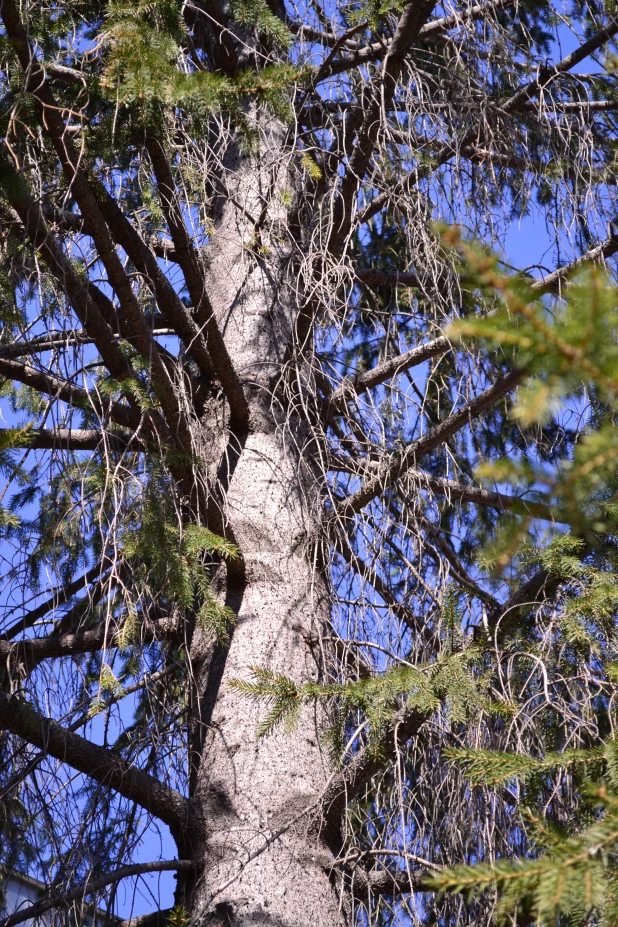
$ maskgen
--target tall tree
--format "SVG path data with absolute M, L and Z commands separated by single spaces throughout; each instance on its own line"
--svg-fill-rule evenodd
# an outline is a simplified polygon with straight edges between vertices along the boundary
M 354 921 L 478 924 L 490 921 L 495 899 L 435 895 L 426 879 L 444 866 L 530 852 L 513 791 L 475 787 L 441 753 L 445 746 L 557 751 L 608 731 L 612 699 L 598 700 L 598 649 L 565 654 L 565 637 L 548 638 L 541 619 L 565 601 L 564 576 L 546 556 L 510 557 L 523 535 L 539 544 L 554 511 L 538 490 L 539 475 L 570 459 L 586 418 L 581 391 L 568 413 L 512 416 L 513 396 L 531 364 L 502 338 L 481 349 L 450 334 L 449 321 L 494 312 L 507 285 L 489 256 L 463 266 L 460 246 L 473 236 L 496 248 L 513 220 L 536 212 L 546 224 L 548 247 L 524 285 L 550 311 L 583 260 L 604 261 L 615 254 L 616 77 L 610 62 L 618 25 L 611 3 L 513 0 L 435 4 L 432 0 L 355 3 L 176 0 L 0 0 L 2 281 L 0 373 L 11 419 L 1 438 L 4 489 L 0 723 L 3 857 L 8 866 L 30 868 L 50 884 L 50 897 L 4 921 L 8 927 L 50 908 L 61 918 L 95 899 L 113 909 L 120 880 L 149 871 L 177 870 L 175 923 L 331 925 Z M 535 475 L 523 493 L 477 481 L 476 466 L 509 457 Z M 179 859 L 136 862 L 139 845 L 161 822 L 172 833 Z M 577 800 L 572 782 L 559 776 L 541 784 L 563 820 Z M 572 505 L 561 511 L 583 538 L 580 556 L 591 556 L 602 530 L 578 526 Z M 607 397 L 590 395 L 591 415 L 607 420 Z M 476 555 L 499 534 L 499 554 Z M 462 235 L 441 232 L 436 222 L 464 227 Z

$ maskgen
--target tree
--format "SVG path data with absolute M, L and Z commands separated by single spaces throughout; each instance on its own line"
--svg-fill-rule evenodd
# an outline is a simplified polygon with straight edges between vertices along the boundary
M 550 341 L 518 343 L 499 308 L 535 305 L 546 331 L 556 306 L 575 307 L 560 335 L 578 362 L 612 343 L 611 313 L 601 314 L 596 340 L 577 323 L 608 285 L 572 288 L 569 280 L 585 262 L 604 262 L 618 251 L 614 221 L 616 81 L 610 58 L 618 23 L 610 4 L 498 0 L 442 7 L 426 0 L 362 4 L 68 0 L 56 5 L 0 0 L 3 104 L 0 199 L 3 222 L 1 377 L 14 418 L 2 434 L 4 566 L 0 704 L 3 856 L 8 866 L 35 868 L 50 884 L 50 897 L 4 922 L 9 927 L 50 908 L 60 917 L 97 899 L 113 908 L 119 880 L 148 871 L 177 870 L 176 906 L 150 923 L 329 925 L 358 920 L 489 923 L 495 898 L 436 894 L 427 878 L 442 867 L 532 853 L 512 790 L 471 787 L 444 747 L 500 749 L 533 755 L 606 738 L 612 730 L 611 637 L 570 651 L 567 624 L 548 640 L 543 622 L 611 561 L 611 506 L 589 524 L 582 517 L 597 489 L 584 479 L 578 497 L 541 492 L 538 479 L 572 459 L 585 427 L 611 427 L 611 395 L 573 385 L 555 390 L 556 369 L 535 365 Z M 499 246 L 511 220 L 536 211 L 546 220 L 552 265 L 518 276 L 468 242 Z M 563 821 L 580 805 L 575 781 L 551 766 L 538 787 L 551 816 Z M 159 822 L 168 827 L 179 859 L 136 863 L 140 842 Z M 480 347 L 449 323 L 499 317 L 503 335 Z M 576 539 L 560 569 L 545 534 L 559 517 Z M 486 471 L 494 486 L 482 486 L 476 467 L 512 457 L 518 472 Z M 538 386 L 512 397 L 529 374 L 541 377 Z M 551 58 L 567 36 L 574 51 Z M 575 358 L 558 350 L 558 372 Z

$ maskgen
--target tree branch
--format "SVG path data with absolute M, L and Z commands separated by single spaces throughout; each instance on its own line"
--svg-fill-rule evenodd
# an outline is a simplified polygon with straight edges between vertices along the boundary
M 472 7 L 467 11 L 440 18 L 424 24 L 417 35 L 420 40 L 438 38 L 450 29 L 457 28 L 471 20 L 484 19 L 490 12 L 515 6 L 517 0 L 490 0 L 486 3 Z M 352 55 L 333 61 L 326 70 L 323 79 L 337 75 L 380 59 L 391 46 L 393 40 L 377 42 L 359 49 Z
M 179 793 L 111 751 L 67 730 L 55 721 L 42 715 L 23 699 L 0 691 L 0 727 L 22 738 L 61 762 L 66 763 L 75 769 L 139 805 L 168 825 L 178 846 L 183 847 L 183 830 L 188 816 L 188 801 Z
M 58 332 L 34 338 L 29 341 L 17 341 L 0 345 L 0 357 L 4 358 L 13 359 L 56 349 L 74 347 L 94 343 L 92 338 L 84 331 L 74 331 L 70 332 Z M 158 329 L 157 324 L 164 323 L 166 319 L 160 314 L 156 315 L 152 332 L 153 336 L 158 334 L 162 335 L 175 333 L 168 327 Z M 88 289 L 92 292 L 98 289 L 91 284 Z M 114 313 L 110 313 L 107 322 Z M 113 311 L 113 304 L 110 305 Z M 113 336 L 117 336 L 115 331 Z
M 18 634 L 33 626 L 36 621 L 43 617 L 51 611 L 67 602 L 82 589 L 87 587 L 107 570 L 106 563 L 97 563 L 80 578 L 64 586 L 58 587 L 46 601 L 20 618 L 1 635 L 0 639 L 3 643 L 11 640 Z M 91 597 L 89 596 L 84 602 L 91 602 Z
M 216 320 L 215 314 L 206 289 L 204 277 L 200 267 L 199 258 L 187 230 L 180 207 L 171 167 L 161 143 L 151 132 L 146 135 L 146 148 L 150 157 L 163 210 L 176 252 L 176 260 L 182 269 L 189 294 L 193 303 L 194 313 L 200 329 L 196 329 L 192 345 L 203 341 L 201 330 L 206 334 L 204 350 L 208 347 L 208 367 L 212 366 L 229 403 L 233 421 L 232 428 L 245 425 L 249 416 L 247 400 L 233 363 Z
M 55 376 L 14 360 L 0 358 L 0 377 L 20 382 L 40 392 L 88 412 L 93 412 L 92 398 L 89 392 Z M 106 411 L 110 418 L 123 427 L 135 430 L 140 426 L 141 415 L 135 410 L 119 403 L 112 403 Z M 161 424 L 160 417 L 156 416 L 157 424 Z
M 354 272 L 356 279 L 362 283 L 372 286 L 400 287 L 408 287 L 417 288 L 421 285 L 418 276 L 413 272 L 402 272 L 394 270 L 382 270 L 370 268 L 363 268 L 355 267 Z
M 337 255 L 351 227 L 353 216 L 353 203 L 374 151 L 380 129 L 380 112 L 390 107 L 405 58 L 411 47 L 418 38 L 421 30 L 435 5 L 435 0 L 410 0 L 405 6 L 399 20 L 395 34 L 386 52 L 381 73 L 376 79 L 379 83 L 379 88 L 374 86 L 374 95 L 364 114 L 362 124 L 356 133 L 357 143 L 349 160 L 337 197 L 334 202 L 332 229 L 326 249 Z M 353 131 L 357 117 L 353 111 L 349 117 L 349 132 Z
M 372 500 L 382 493 L 385 487 L 392 484 L 400 477 L 407 474 L 423 456 L 439 446 L 518 386 L 523 376 L 523 371 L 515 370 L 507 374 L 462 408 L 443 421 L 421 438 L 411 444 L 402 452 L 392 455 L 391 459 L 380 466 L 378 472 L 367 480 L 360 489 L 338 504 L 335 513 L 337 517 L 345 519 L 353 516 Z
M 356 398 L 363 393 L 383 383 L 389 379 L 449 350 L 451 345 L 447 337 L 441 336 L 431 341 L 414 348 L 407 352 L 387 360 L 370 370 L 345 379 L 332 394 L 325 409 L 325 413 L 327 420 L 333 415 L 342 414 L 346 403 Z
M 75 633 L 55 634 L 40 638 L 33 638 L 16 642 L 0 640 L 0 658 L 22 664 L 29 673 L 43 660 L 92 652 L 117 646 L 116 637 L 119 629 L 105 621 L 91 629 Z M 169 638 L 178 632 L 178 623 L 175 619 L 163 618 L 145 625 L 141 631 L 139 640 L 141 644 Z
M 348 869 L 351 893 L 361 902 L 380 895 L 399 895 L 422 890 L 423 880 L 429 874 L 427 869 L 402 870 L 376 869 L 369 870 L 359 864 Z
M 556 269 L 544 277 L 533 281 L 530 288 L 540 296 L 546 293 L 559 294 L 562 286 L 566 279 L 585 264 L 605 260 L 618 252 L 618 234 L 612 234 L 603 242 L 572 261 Z
M 65 176 L 107 273 L 109 283 L 118 296 L 126 323 L 132 334 L 131 341 L 142 356 L 150 358 L 151 375 L 157 386 L 160 401 L 172 434 L 181 436 L 184 430 L 181 426 L 182 415 L 175 395 L 173 382 L 163 362 L 129 278 L 116 251 L 116 244 L 113 240 L 96 198 L 82 166 L 83 158 L 77 151 L 66 129 L 62 107 L 58 105 L 49 87 L 44 69 L 33 52 L 17 6 L 13 0 L 1 0 L 0 13 L 7 35 L 18 57 L 24 76 L 25 88 L 37 102 L 40 108 L 40 121 L 56 152 Z
M 397 754 L 408 740 L 417 734 L 428 718 L 418 712 L 403 708 L 399 712 L 395 721 L 389 728 L 384 737 L 381 751 L 366 747 L 355 754 L 348 764 L 341 772 L 333 776 L 323 797 L 320 807 L 321 816 L 326 836 L 336 840 L 341 817 L 347 805 L 356 797 L 375 775 L 381 771 Z
M 40 251 L 52 274 L 61 286 L 89 337 L 93 340 L 112 376 L 120 380 L 132 378 L 131 368 L 120 348 L 108 324 L 103 318 L 72 264 L 67 258 L 58 242 L 51 234 L 39 208 L 32 197 L 23 177 L 11 164 L 5 152 L 0 155 L 0 185 L 20 220 L 34 248 Z
M 383 579 L 359 556 L 355 553 L 346 539 L 340 535 L 333 541 L 333 547 L 356 573 L 368 582 L 393 613 L 397 617 L 414 632 L 426 638 L 426 629 L 420 624 L 417 616 L 394 596 Z
M 501 510 L 514 511 L 537 518 L 551 521 L 553 518 L 550 507 L 542 503 L 520 497 L 467 485 L 446 478 L 436 477 L 418 470 L 409 470 L 407 476 L 415 485 L 426 488 L 439 495 L 446 496 L 449 500 L 456 499 Z
M 49 429 L 32 429 L 30 441 L 22 445 L 31 449 L 43 449 L 48 450 L 63 449 L 71 451 L 94 451 L 104 446 L 119 450 L 144 450 L 145 446 L 144 441 L 127 432 L 112 431 L 104 432 L 97 429 L 67 429 L 63 428 Z M 7 430 L 0 428 L 0 435 Z
M 86 224 L 82 216 L 77 213 L 47 205 L 42 205 L 42 212 L 48 222 L 65 231 L 88 235 Z M 153 237 L 147 243 L 157 257 L 176 263 L 176 255 L 173 243 L 164 239 Z
M 554 77 L 567 72 L 587 58 L 618 33 L 618 18 L 613 17 L 609 24 L 585 42 L 555 65 L 550 67 L 541 69 L 537 77 L 521 88 L 502 106 L 502 112 L 511 112 L 534 96 Z
M 27 920 L 34 921 L 53 908 L 68 905 L 74 901 L 84 898 L 86 894 L 96 892 L 110 884 L 115 883 L 126 878 L 151 872 L 190 870 L 195 869 L 195 863 L 191 860 L 173 860 L 169 861 L 157 861 L 128 865 L 100 877 L 84 883 L 80 886 L 67 892 L 55 894 L 48 898 L 43 899 L 7 917 L 0 922 L 0 927 L 13 927 Z M 124 924 L 134 924 L 134 921 L 129 921 Z
M 494 508 L 499 511 L 513 511 L 536 518 L 553 521 L 554 517 L 550 507 L 544 503 L 465 484 L 446 478 L 434 476 L 423 471 L 410 469 L 405 477 L 416 487 L 425 488 L 438 495 L 447 497 L 449 502 L 454 499 Z M 372 460 L 347 458 L 335 456 L 331 470 L 357 474 L 378 470 L 379 464 Z
M 500 105 L 493 104 L 490 108 L 495 117 L 502 117 L 529 105 L 530 100 L 540 92 L 551 78 L 568 71 L 595 51 L 618 32 L 618 21 L 615 17 L 610 24 L 550 69 L 543 69 L 536 78 L 526 84 Z M 426 173 L 417 168 L 407 177 L 395 185 L 392 189 L 383 191 L 359 213 L 356 219 L 356 226 L 364 225 L 385 206 L 396 192 L 402 192 L 414 186 Z M 468 149 L 478 146 L 484 133 L 476 126 L 472 126 L 457 143 L 445 143 L 435 156 L 436 167 L 446 164 L 450 159 Z

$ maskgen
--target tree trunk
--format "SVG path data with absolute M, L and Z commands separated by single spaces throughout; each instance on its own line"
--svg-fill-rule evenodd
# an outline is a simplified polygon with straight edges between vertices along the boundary
M 250 399 L 250 425 L 245 435 L 232 435 L 223 456 L 228 465 L 218 467 L 219 496 L 225 527 L 241 551 L 242 569 L 228 569 L 225 597 L 238 616 L 228 644 L 210 651 L 197 633 L 191 653 L 199 705 L 192 789 L 193 816 L 190 825 L 192 850 L 201 867 L 190 903 L 194 923 L 303 925 L 334 925 L 341 922 L 339 899 L 326 871 L 333 856 L 320 838 L 314 816 L 304 811 L 317 804 L 332 771 L 321 738 L 322 723 L 315 710 L 304 709 L 294 732 L 279 730 L 258 740 L 257 727 L 267 709 L 245 699 L 228 681 L 248 677 L 252 666 L 267 667 L 300 683 L 324 676 L 312 643 L 327 624 L 330 616 L 323 576 L 313 561 L 311 544 L 317 525 L 321 490 L 308 461 L 312 449 L 310 432 L 302 417 L 283 410 L 279 385 L 295 319 L 293 290 L 284 280 L 293 263 L 292 243 L 280 234 L 289 221 L 282 206 L 271 205 L 269 227 L 256 230 L 253 220 L 261 215 L 266 197 L 276 204 L 278 192 L 294 184 L 286 163 L 281 161 L 283 129 L 278 126 L 263 129 L 260 155 L 251 157 L 233 149 L 226 156 L 227 178 L 232 170 L 237 183 L 225 199 L 208 252 L 209 290 L 229 352 Z M 205 446 L 213 437 L 207 433 L 201 438 Z

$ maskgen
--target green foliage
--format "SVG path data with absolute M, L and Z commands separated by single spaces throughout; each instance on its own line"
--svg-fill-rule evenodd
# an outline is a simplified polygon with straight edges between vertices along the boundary
M 123 534 L 123 551 L 125 556 L 135 561 L 150 586 L 159 591 L 165 600 L 185 610 L 196 609 L 196 621 L 203 629 L 214 631 L 219 640 L 225 640 L 229 623 L 235 621 L 233 612 L 229 607 L 220 605 L 211 588 L 209 568 L 204 556 L 214 556 L 233 561 L 238 555 L 236 547 L 230 542 L 216 535 L 207 528 L 196 525 L 181 526 L 171 521 L 164 500 L 150 490 L 145 503 L 136 514 L 134 523 L 128 525 Z M 126 646 L 134 632 L 123 634 L 122 643 Z M 129 612 L 130 628 L 134 627 L 134 615 Z
M 232 0 L 231 9 L 234 19 L 241 25 L 254 28 L 262 35 L 271 39 L 282 48 L 288 48 L 292 41 L 292 35 L 280 18 L 273 13 L 265 0 Z
M 572 923 L 593 922 L 606 927 L 615 923 L 618 916 L 618 795 L 605 785 L 589 790 L 597 805 L 597 817 L 593 824 L 574 836 L 546 827 L 541 819 L 530 817 L 532 839 L 537 848 L 543 852 L 536 858 L 513 861 L 502 860 L 492 864 L 483 863 L 472 866 L 453 866 L 425 879 L 427 889 L 439 892 L 466 892 L 469 900 L 484 890 L 497 888 L 501 894 L 497 915 L 498 922 L 511 923 L 510 917 L 517 912 L 529 912 L 532 922 L 542 927 L 560 924 L 564 916 Z
M 492 483 L 511 483 L 527 501 L 528 513 L 502 525 L 503 534 L 493 552 L 495 566 L 503 569 L 525 541 L 531 518 L 552 516 L 556 521 L 571 525 L 578 534 L 613 531 L 617 523 L 618 487 L 616 480 L 618 453 L 618 435 L 612 411 L 618 396 L 618 346 L 614 335 L 618 325 L 618 291 L 609 281 L 603 269 L 595 265 L 579 269 L 576 277 L 563 283 L 561 298 L 550 305 L 529 279 L 505 273 L 495 256 L 466 241 L 452 230 L 443 234 L 445 242 L 461 254 L 463 287 L 474 294 L 482 313 L 467 315 L 449 328 L 447 335 L 454 340 L 474 340 L 496 356 L 501 355 L 521 370 L 523 380 L 511 411 L 512 418 L 524 429 L 546 426 L 560 412 L 589 398 L 595 411 L 576 442 L 572 456 L 552 468 L 523 457 L 482 463 L 477 470 L 478 477 Z
M 473 785 L 484 785 L 495 786 L 513 781 L 522 782 L 539 773 L 586 768 L 589 772 L 595 768 L 599 771 L 609 750 L 612 757 L 617 747 L 613 741 L 602 747 L 588 749 L 568 749 L 560 753 L 548 753 L 541 757 L 495 751 L 475 750 L 464 748 L 451 748 L 444 751 L 445 758 L 455 763 L 465 771 L 466 776 Z
M 252 680 L 234 679 L 228 684 L 251 699 L 266 704 L 269 709 L 257 728 L 258 737 L 268 734 L 281 724 L 288 731 L 295 727 L 302 704 L 318 700 L 336 706 L 337 725 L 328 732 L 327 739 L 334 744 L 342 744 L 344 729 L 349 721 L 365 723 L 369 745 L 373 751 L 380 752 L 384 735 L 396 719 L 398 711 L 405 705 L 407 710 L 417 711 L 421 715 L 430 715 L 443 707 L 448 721 L 453 724 L 460 723 L 477 710 L 494 710 L 485 693 L 485 679 L 473 670 L 478 654 L 472 647 L 464 651 L 450 654 L 439 660 L 424 666 L 396 665 L 379 674 L 347 682 L 326 684 L 308 683 L 299 686 L 290 678 L 261 667 L 251 667 Z
M 101 81 L 101 90 L 120 103 L 137 103 L 146 119 L 154 117 L 153 103 L 200 106 L 211 112 L 226 110 L 242 119 L 244 102 L 252 98 L 265 102 L 278 116 L 288 116 L 287 89 L 303 73 L 299 68 L 288 63 L 268 64 L 258 71 L 248 67 L 234 77 L 205 70 L 187 70 L 181 66 L 182 59 L 181 48 L 185 38 L 180 4 L 172 0 L 143 1 L 136 4 L 122 2 L 112 3 L 102 42 L 106 49 L 106 66 Z M 291 36 L 281 20 L 272 13 L 265 0 L 236 0 L 232 5 L 233 14 L 240 24 L 253 28 L 284 48 L 290 44 Z
M 400 12 L 403 8 L 403 3 L 399 0 L 368 0 L 368 2 L 362 3 L 349 14 L 348 18 L 351 25 L 366 23 L 373 32 L 378 32 L 384 19 L 389 13 Z
M 511 924 L 515 918 L 540 925 L 588 923 L 615 924 L 618 917 L 618 752 L 614 738 L 618 595 L 614 550 L 618 492 L 616 477 L 618 442 L 614 411 L 618 394 L 618 292 L 599 267 L 580 268 L 577 276 L 565 282 L 559 298 L 549 301 L 527 278 L 506 274 L 495 257 L 451 232 L 444 236 L 462 257 L 464 286 L 483 310 L 467 314 L 448 330 L 453 339 L 477 341 L 493 359 L 503 358 L 522 371 L 522 383 L 511 411 L 512 420 L 525 431 L 545 427 L 566 409 L 588 400 L 590 412 L 571 453 L 551 468 L 532 456 L 523 454 L 479 465 L 476 475 L 494 485 L 510 486 L 527 507 L 502 516 L 492 539 L 476 558 L 481 567 L 498 573 L 510 567 L 517 577 L 536 569 L 554 592 L 552 614 L 544 633 L 555 640 L 557 652 L 550 669 L 569 675 L 578 665 L 593 673 L 600 692 L 589 709 L 595 715 L 581 745 L 551 749 L 554 723 L 549 709 L 543 722 L 537 719 L 538 749 L 534 754 L 455 747 L 443 751 L 444 758 L 461 769 L 471 786 L 500 793 L 516 785 L 521 803 L 518 818 L 528 837 L 526 858 L 491 862 L 482 857 L 476 865 L 449 866 L 426 881 L 427 887 L 438 892 L 466 892 L 470 901 L 486 890 L 499 892 L 498 918 Z M 526 649 L 530 666 L 536 658 L 550 661 L 536 628 L 529 638 L 515 638 L 510 647 Z M 540 542 L 535 521 L 544 511 L 572 530 L 555 531 Z M 553 803 L 563 788 L 570 790 L 569 814 L 556 828 Z M 504 617 L 515 628 L 516 618 Z
M 182 904 L 176 904 L 169 912 L 166 923 L 166 927 L 187 927 L 190 923 L 191 919 L 185 908 Z
M 124 691 L 121 683 L 117 678 L 109 665 L 104 663 L 101 667 L 99 678 L 99 691 L 95 698 L 91 702 L 88 712 L 88 716 L 92 718 L 106 709 L 109 706 L 105 695 L 109 695 L 115 698 L 122 697 Z

